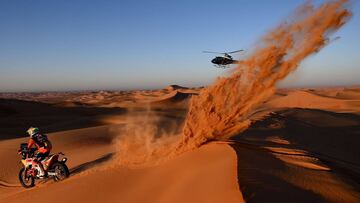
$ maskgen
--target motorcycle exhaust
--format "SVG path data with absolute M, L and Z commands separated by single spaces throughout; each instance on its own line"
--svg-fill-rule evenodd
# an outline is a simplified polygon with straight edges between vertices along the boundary
M 55 176 L 57 174 L 54 172 L 48 172 L 48 176 Z

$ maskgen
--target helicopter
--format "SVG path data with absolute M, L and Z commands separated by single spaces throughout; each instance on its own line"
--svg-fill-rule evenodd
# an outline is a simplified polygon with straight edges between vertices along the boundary
M 229 68 L 231 64 L 235 64 L 239 62 L 238 60 L 234 60 L 230 54 L 240 52 L 245 50 L 235 50 L 237 51 L 225 52 L 217 52 L 207 51 L 203 51 L 203 53 L 208 53 L 223 54 L 223 56 L 217 56 L 213 59 L 211 61 L 217 68 L 221 68 L 226 69 L 224 68 Z

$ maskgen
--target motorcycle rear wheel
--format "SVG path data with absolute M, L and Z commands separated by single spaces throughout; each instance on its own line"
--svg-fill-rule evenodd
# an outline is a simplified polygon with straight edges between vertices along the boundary
M 54 177 L 54 181 L 61 181 L 69 177 L 70 173 L 68 167 L 63 163 L 57 162 L 52 165 L 52 169 L 55 173 Z
M 28 168 L 27 170 L 24 166 L 21 170 L 20 168 L 19 175 L 19 180 L 21 184 L 24 188 L 30 188 L 35 186 L 35 180 L 33 176 L 31 176 L 27 175 L 27 172 Z

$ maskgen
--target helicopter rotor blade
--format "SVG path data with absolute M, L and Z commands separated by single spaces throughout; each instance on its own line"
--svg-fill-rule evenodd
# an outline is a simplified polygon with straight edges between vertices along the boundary
M 245 50 L 240 49 L 242 50 L 238 50 L 229 52 L 219 52 L 207 51 L 203 51 L 203 53 L 207 53 L 222 54 L 230 54 L 240 52 Z
M 203 53 L 212 53 L 219 54 L 223 54 L 225 53 L 219 52 L 207 51 L 203 51 Z
M 245 51 L 241 49 L 242 50 L 238 50 L 230 52 L 225 52 L 228 54 L 229 54 Z

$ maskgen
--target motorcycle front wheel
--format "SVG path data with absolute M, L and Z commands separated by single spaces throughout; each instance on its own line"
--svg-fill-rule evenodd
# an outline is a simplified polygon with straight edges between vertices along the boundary
M 28 174 L 27 173 L 28 169 L 24 168 L 22 168 L 21 170 L 20 168 L 19 175 L 19 180 L 21 184 L 24 188 L 30 188 L 34 186 L 35 185 L 35 181 L 34 177 Z
M 55 181 L 60 181 L 65 179 L 69 177 L 70 173 L 68 167 L 63 163 L 57 162 L 53 164 L 52 169 L 54 172 L 55 173 L 54 178 Z

